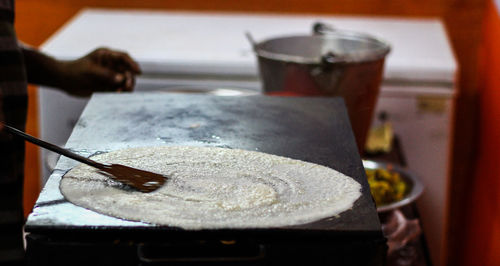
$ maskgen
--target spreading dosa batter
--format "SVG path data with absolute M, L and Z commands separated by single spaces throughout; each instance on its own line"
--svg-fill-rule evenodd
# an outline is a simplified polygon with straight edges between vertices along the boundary
M 302 224 L 337 215 L 351 208 L 353 204 L 361 195 L 361 186 L 353 179 L 330 168 L 306 162 L 259 152 L 210 147 L 173 147 L 164 146 L 126 149 L 93 156 L 94 160 L 107 163 L 117 163 L 170 176 L 163 187 L 151 193 L 143 193 L 126 189 L 119 183 L 98 173 L 92 168 L 86 165 L 79 165 L 68 172 L 61 181 L 60 188 L 64 196 L 72 203 L 104 214 L 124 219 L 191 229 L 246 228 L 272 227 Z

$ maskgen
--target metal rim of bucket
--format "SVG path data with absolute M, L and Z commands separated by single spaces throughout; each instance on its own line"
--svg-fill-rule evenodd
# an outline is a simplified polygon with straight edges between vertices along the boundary
M 309 57 L 272 52 L 264 50 L 262 47 L 271 42 L 276 41 L 295 38 L 307 38 L 330 39 L 347 39 L 357 41 L 374 43 L 380 47 L 370 50 L 369 52 L 365 51 L 358 53 L 349 53 L 349 54 L 337 57 L 336 62 L 353 63 L 357 63 L 375 61 L 382 59 L 390 52 L 391 48 L 388 42 L 368 34 L 348 31 L 336 31 L 329 32 L 319 35 L 292 35 L 277 37 L 265 40 L 255 44 L 254 49 L 256 54 L 261 57 L 273 60 L 303 64 L 316 64 L 320 63 L 324 55 L 320 55 L 316 57 Z

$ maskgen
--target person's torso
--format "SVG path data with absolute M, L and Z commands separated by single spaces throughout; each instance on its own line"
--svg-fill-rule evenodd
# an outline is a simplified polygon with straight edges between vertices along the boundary
M 27 80 L 23 56 L 18 43 L 14 27 L 14 0 L 0 0 L 0 109 L 0 118 L 6 123 L 21 130 L 25 129 L 27 110 Z M 13 137 L 4 132 L 0 132 L 0 184 L 22 179 L 24 163 L 24 141 Z
M 3 104 L 3 108 L 11 108 L 17 106 L 12 106 L 7 102 L 8 98 L 15 97 L 26 98 L 27 90 L 26 72 L 24 66 L 24 61 L 18 42 L 14 27 L 14 0 L 0 0 L 0 91 L 1 95 L 4 99 Z M 7 123 L 9 117 L 5 117 Z M 18 118 L 17 120 L 11 122 L 17 122 Z

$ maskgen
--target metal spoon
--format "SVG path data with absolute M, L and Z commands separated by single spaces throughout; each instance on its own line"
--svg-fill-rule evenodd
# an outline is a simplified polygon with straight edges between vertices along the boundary
M 62 155 L 98 169 L 100 173 L 136 189 L 142 192 L 151 192 L 161 187 L 166 181 L 168 177 L 167 176 L 118 164 L 103 164 L 77 154 L 53 144 L 41 140 L 10 126 L 0 122 L 3 126 L 5 130 L 34 144 Z

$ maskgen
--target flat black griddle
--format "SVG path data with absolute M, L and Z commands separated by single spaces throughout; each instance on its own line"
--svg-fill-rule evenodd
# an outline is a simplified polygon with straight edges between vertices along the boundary
M 53 249 L 75 245 L 72 259 L 84 253 L 82 245 L 92 249 L 99 246 L 110 247 L 109 254 L 124 242 L 133 243 L 123 247 L 127 250 L 131 248 L 140 257 L 133 261 L 141 261 L 145 247 L 156 256 L 167 244 L 170 250 L 178 243 L 189 246 L 195 243 L 228 239 L 253 246 L 266 247 L 268 261 L 283 261 L 285 256 L 292 261 L 297 261 L 292 250 L 302 250 L 302 258 L 309 261 L 313 251 L 332 255 L 332 260 L 344 262 L 349 266 L 352 261 L 381 263 L 385 248 L 385 243 L 375 207 L 370 194 L 364 171 L 349 124 L 345 107 L 342 100 L 337 98 L 312 98 L 255 96 L 230 97 L 160 93 L 141 94 L 95 94 L 87 105 L 68 142 L 66 147 L 87 156 L 97 153 L 138 146 L 179 145 L 211 146 L 252 150 L 298 159 L 330 167 L 352 177 L 362 185 L 362 195 L 355 203 L 352 209 L 337 216 L 307 224 L 294 226 L 259 229 L 186 230 L 178 228 L 126 221 L 98 214 L 71 204 L 64 199 L 58 189 L 59 181 L 66 171 L 77 163 L 62 157 L 48 181 L 27 221 L 26 231 L 32 234 L 28 241 L 28 254 L 37 260 L 54 256 L 61 256 L 60 252 L 51 253 Z M 349 255 L 355 249 L 357 254 Z

